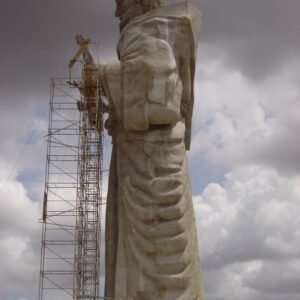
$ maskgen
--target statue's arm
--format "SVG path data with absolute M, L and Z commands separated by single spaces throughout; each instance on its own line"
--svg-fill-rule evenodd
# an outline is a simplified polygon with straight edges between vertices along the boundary
M 173 124 L 181 119 L 181 113 L 182 85 L 172 47 L 166 39 L 162 38 L 160 34 L 154 35 L 150 32 L 145 32 L 138 27 L 133 27 L 124 34 L 119 47 L 120 60 L 109 62 L 100 67 L 101 80 L 105 89 L 107 95 L 116 112 L 117 118 L 123 122 L 125 129 L 143 131 L 148 130 L 150 125 L 162 125 Z M 157 25 L 154 21 L 153 28 Z

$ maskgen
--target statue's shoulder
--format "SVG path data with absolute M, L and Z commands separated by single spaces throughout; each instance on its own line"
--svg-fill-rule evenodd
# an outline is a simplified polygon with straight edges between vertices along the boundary
M 197 36 L 199 35 L 201 29 L 202 19 L 202 13 L 196 5 L 190 1 L 185 1 L 187 2 L 177 3 L 172 5 L 160 7 L 149 12 L 132 19 L 124 28 L 121 33 L 121 38 L 129 32 L 137 30 L 142 27 L 146 25 L 152 24 L 153 26 L 157 25 L 166 21 L 172 22 L 172 21 L 183 24 L 187 26 L 191 27 L 194 35 Z
M 187 1 L 179 3 L 161 7 L 151 11 L 147 14 L 149 17 L 153 17 L 158 16 L 170 18 L 174 17 L 175 18 L 186 18 L 190 20 L 192 22 L 197 20 L 197 18 L 200 22 L 202 18 L 202 14 L 198 7 L 192 2 L 190 1 Z

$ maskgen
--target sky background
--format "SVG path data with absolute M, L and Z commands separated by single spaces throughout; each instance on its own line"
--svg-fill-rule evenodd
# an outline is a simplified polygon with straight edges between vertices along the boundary
M 300 0 L 196 0 L 203 14 L 203 26 L 199 46 L 195 87 L 195 108 L 193 120 L 193 139 L 189 159 L 200 246 L 201 259 L 207 300 L 300 300 L 300 141 L 299 137 L 300 127 L 300 55 Z M 37 300 L 41 226 L 38 221 L 41 215 L 40 201 L 43 194 L 46 145 L 43 137 L 47 131 L 48 107 L 51 77 L 68 77 L 67 63 L 77 49 L 73 39 L 76 33 L 81 33 L 100 43 L 100 60 L 115 59 L 115 47 L 118 37 L 118 22 L 114 17 L 114 0 L 0 0 L 0 176 L 0 300 Z

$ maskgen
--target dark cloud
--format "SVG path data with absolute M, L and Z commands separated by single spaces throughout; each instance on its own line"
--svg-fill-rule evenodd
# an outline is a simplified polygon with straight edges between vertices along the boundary
M 225 57 L 228 63 L 254 79 L 261 79 L 277 71 L 287 61 L 298 55 L 298 50 L 300 47 L 300 25 L 299 20 L 300 2 L 297 0 L 289 0 L 285 1 L 277 0 L 255 0 L 251 1 L 247 0 L 196 0 L 202 10 L 204 22 L 203 25 L 202 42 L 210 45 L 210 52 L 212 55 Z
M 258 161 L 259 163 L 263 163 L 275 166 L 279 170 L 283 173 L 289 175 L 293 175 L 299 173 L 300 167 L 299 155 L 300 153 L 300 144 L 296 137 L 298 134 L 299 126 L 294 128 L 290 128 L 290 132 L 280 132 L 266 143 L 265 145 L 261 145 L 257 150 L 253 152 L 253 159 Z
M 37 0 L 17 1 L 1 0 L 0 15 L 1 50 L 0 63 L 1 67 L 0 74 L 1 103 L 20 103 L 25 95 L 30 96 L 34 94 L 41 98 L 47 98 L 49 78 L 67 76 L 68 72 L 66 66 L 77 47 L 72 39 L 76 33 L 81 33 L 100 43 L 102 54 L 101 59 L 106 59 L 114 56 L 114 50 L 118 35 L 118 21 L 114 16 L 114 1 L 92 0 L 87 2 L 82 0 L 59 0 L 43 1 Z M 300 47 L 298 13 L 300 9 L 300 2 L 296 0 L 265 0 L 261 1 L 237 0 L 196 0 L 203 13 L 204 19 L 201 41 L 203 50 L 205 45 L 209 45 L 209 55 L 222 57 L 228 64 L 254 78 L 262 78 L 276 71 L 286 61 L 297 55 Z M 202 61 L 207 58 L 205 52 L 199 57 Z
M 264 292 L 277 295 L 282 295 L 295 294 L 299 295 L 300 291 L 299 278 L 299 271 L 292 265 L 296 262 L 285 261 L 283 262 L 267 262 L 263 265 L 261 270 L 258 272 L 253 272 L 246 276 L 244 281 L 244 285 L 249 286 L 251 282 L 258 289 Z M 286 296 L 282 298 L 287 299 Z
M 88 1 L 88 6 L 86 1 L 71 0 L 63 1 L 40 1 L 36 0 L 22 1 L 1 1 L 1 36 L 3 40 L 1 44 L 1 69 L 0 73 L 1 95 L 1 103 L 21 103 L 25 95 L 31 96 L 36 95 L 40 98 L 48 98 L 49 77 L 68 77 L 67 63 L 77 49 L 74 38 L 77 33 L 81 33 L 86 36 L 91 37 L 93 41 L 100 42 L 100 48 L 104 57 L 106 52 L 112 52 L 116 42 L 118 30 L 117 21 L 114 17 L 114 1 Z

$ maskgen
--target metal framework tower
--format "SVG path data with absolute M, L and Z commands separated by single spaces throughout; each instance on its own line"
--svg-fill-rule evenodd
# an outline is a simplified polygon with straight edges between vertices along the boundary
M 81 95 L 75 89 L 71 90 L 66 79 L 53 79 L 51 83 L 51 91 L 49 113 L 49 121 L 47 139 L 47 158 L 46 163 L 45 186 L 42 222 L 43 220 L 41 254 L 41 263 L 40 280 L 39 299 L 47 300 L 54 299 L 73 299 L 73 280 L 75 273 L 74 263 L 76 240 L 76 216 L 78 212 L 77 201 L 77 197 L 78 175 L 77 166 L 79 159 L 79 149 L 78 138 L 80 130 L 79 113 L 76 102 L 81 100 Z
M 79 139 L 80 158 L 78 162 L 77 210 L 76 227 L 76 244 L 74 290 L 74 299 L 78 300 L 83 299 L 98 299 L 99 294 L 100 256 L 101 210 L 102 188 L 103 141 L 102 124 L 102 101 L 98 101 L 100 93 L 100 85 L 96 85 L 98 87 L 95 91 L 93 86 L 83 86 L 85 90 L 83 94 L 88 96 L 83 97 L 80 109 L 81 111 Z M 82 82 L 87 82 L 86 77 Z M 91 112 L 91 107 L 96 113 Z
M 45 300 L 52 299 L 63 300 L 99 299 L 100 258 L 102 189 L 103 141 L 102 104 L 99 83 L 88 84 L 88 77 L 92 74 L 91 70 L 85 70 L 83 78 L 78 80 L 62 79 L 52 79 L 51 90 L 47 152 L 46 175 L 42 223 L 43 221 L 42 237 L 39 300 Z

